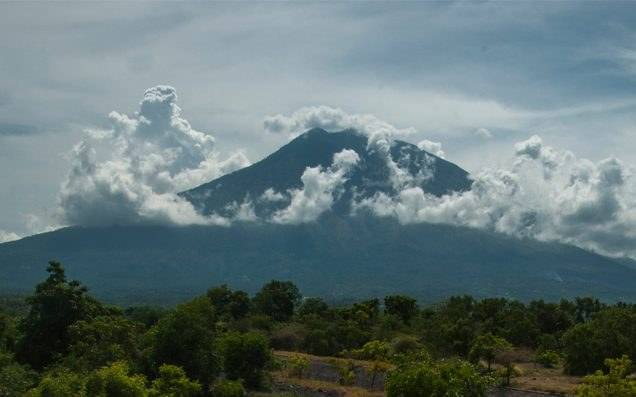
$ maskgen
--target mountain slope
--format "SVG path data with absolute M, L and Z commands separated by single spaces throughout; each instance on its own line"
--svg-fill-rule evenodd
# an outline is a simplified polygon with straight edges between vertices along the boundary
M 227 206 L 233 203 L 240 203 L 247 198 L 254 203 L 257 215 L 262 216 L 289 204 L 289 199 L 273 204 L 269 203 L 265 204 L 256 200 L 268 189 L 283 193 L 290 189 L 302 187 L 301 177 L 306 168 L 318 166 L 327 167 L 331 165 L 334 154 L 346 149 L 355 150 L 361 160 L 345 185 L 345 192 L 334 208 L 344 213 L 349 209 L 347 205 L 354 189 L 361 197 L 370 196 L 379 191 L 393 193 L 385 158 L 376 152 L 367 150 L 367 137 L 350 130 L 332 133 L 319 129 L 313 129 L 301 135 L 271 155 L 252 165 L 182 193 L 199 211 L 207 215 L 215 212 L 225 215 Z M 469 189 L 471 185 L 468 173 L 456 165 L 417 148 L 414 144 L 396 140 L 391 148 L 391 157 L 404 168 L 408 168 L 413 175 L 423 168 L 431 169 L 431 178 L 423 180 L 421 185 L 426 191 L 436 195 Z
M 478 296 L 505 296 L 523 299 L 555 299 L 589 294 L 610 301 L 623 300 L 636 301 L 636 268 L 633 261 L 608 258 L 570 246 L 518 239 L 485 231 L 437 224 L 418 224 L 402 225 L 393 220 L 359 214 L 351 217 L 348 205 L 353 194 L 364 197 L 380 192 L 393 193 L 388 158 L 368 148 L 367 138 L 352 131 L 332 133 L 316 129 L 303 134 L 260 162 L 183 193 L 202 213 L 231 214 L 232 204 L 249 200 L 262 220 L 289 203 L 289 190 L 302 187 L 301 177 L 308 166 L 330 167 L 334 154 L 346 149 L 356 150 L 360 160 L 346 181 L 333 206 L 316 221 L 297 225 L 287 225 L 264 222 L 235 222 L 230 226 L 192 226 L 188 227 L 128 226 L 97 228 L 72 227 L 0 245 L 0 291 L 25 293 L 43 278 L 46 261 L 53 259 L 64 261 L 70 275 L 85 282 L 101 297 L 125 303 L 173 303 L 201 292 L 212 285 L 225 283 L 253 292 L 272 278 L 295 281 L 306 294 L 343 299 L 406 293 L 427 301 L 443 299 L 451 294 L 472 294 Z M 438 195 L 470 189 L 471 181 L 467 171 L 405 142 L 395 141 L 390 151 L 391 160 L 414 175 L 425 169 L 430 177 L 417 180 L 425 191 Z M 268 189 L 288 195 L 286 199 L 277 202 L 259 201 L 259 197 Z
M 392 293 L 408 293 L 426 301 L 435 301 L 453 294 L 473 294 L 479 296 L 507 296 L 526 300 L 534 298 L 556 299 L 590 294 L 606 300 L 636 300 L 636 271 L 613 260 L 570 246 L 515 239 L 481 231 L 442 225 L 421 224 L 404 226 L 392 221 L 369 218 L 346 218 L 331 216 L 315 223 L 299 225 L 240 224 L 230 227 L 151 227 L 69 228 L 0 245 L 0 290 L 10 292 L 27 290 L 44 277 L 45 261 L 55 258 L 64 262 L 70 276 L 84 281 L 99 296 L 125 303 L 149 301 L 171 303 L 203 291 L 210 286 L 224 282 L 253 292 L 270 279 L 283 279 L 295 281 L 306 295 L 318 295 L 333 299 L 376 296 Z

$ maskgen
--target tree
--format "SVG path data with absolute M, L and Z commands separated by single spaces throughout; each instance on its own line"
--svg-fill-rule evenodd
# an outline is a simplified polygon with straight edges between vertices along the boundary
M 136 324 L 121 316 L 114 316 L 99 316 L 90 320 L 81 320 L 69 326 L 69 336 L 70 344 L 68 356 L 65 361 L 69 367 L 85 370 L 96 369 L 117 361 L 124 361 L 137 362 L 141 356 L 138 347 L 138 341 L 140 330 Z
M 416 300 L 410 297 L 401 295 L 386 296 L 384 300 L 385 308 L 385 313 L 398 316 L 405 324 L 409 324 L 411 319 L 417 314 L 417 307 Z
M 299 304 L 301 297 L 299 290 L 293 283 L 274 280 L 264 285 L 254 298 L 254 303 L 256 307 L 260 312 L 269 316 L 276 321 L 288 321 L 294 313 L 295 307 Z
M 472 362 L 477 362 L 481 359 L 486 360 L 488 370 L 491 371 L 491 365 L 497 355 L 511 348 L 511 344 L 502 338 L 489 333 L 477 337 L 469 353 L 469 357 Z
M 250 302 L 249 297 L 244 291 L 233 291 L 225 284 L 208 290 L 207 295 L 211 301 L 216 310 L 217 315 L 222 316 L 228 315 L 235 319 L 243 318 L 248 314 L 250 307 Z
M 5 397 L 20 397 L 24 395 L 26 391 L 32 387 L 36 382 L 37 378 L 37 374 L 25 365 L 20 365 L 14 361 L 12 355 L 8 353 L 4 353 L 0 351 L 0 396 Z
M 183 369 L 173 365 L 164 364 L 159 369 L 159 377 L 153 381 L 149 393 L 149 397 L 192 397 L 199 396 L 202 391 L 202 387 L 198 382 L 188 379 Z
M 175 311 L 161 319 L 149 332 L 150 359 L 153 367 L 157 369 L 163 364 L 171 364 L 183 368 L 189 377 L 198 380 L 206 388 L 212 383 L 219 370 L 219 358 L 215 350 L 215 319 L 214 308 L 208 298 L 203 296 L 178 306 Z
M 68 330 L 70 326 L 77 321 L 86 320 L 101 314 L 107 314 L 107 310 L 87 294 L 87 288 L 83 286 L 77 281 L 67 281 L 63 267 L 60 263 L 51 261 L 47 269 L 49 276 L 45 281 L 37 285 L 35 294 L 27 299 L 30 309 L 28 315 L 21 321 L 19 328 L 23 335 L 18 344 L 17 351 L 17 357 L 19 361 L 30 364 L 34 369 L 41 369 L 58 357 L 66 353 L 70 342 Z
M 223 380 L 218 380 L 214 385 L 212 389 L 212 395 L 215 397 L 245 397 L 247 394 L 243 386 L 239 381 Z
M 329 306 L 320 298 L 308 298 L 304 300 L 299 308 L 298 313 L 299 317 L 304 318 L 311 316 L 315 316 L 321 318 L 325 317 L 329 312 Z
M 262 384 L 264 368 L 272 359 L 267 339 L 261 334 L 254 332 L 249 332 L 244 334 L 232 333 L 225 335 L 219 342 L 220 347 L 223 357 L 224 370 L 228 379 L 233 380 L 243 380 L 247 388 L 259 388 Z
M 565 368 L 568 373 L 578 375 L 589 374 L 604 367 L 604 361 L 606 357 L 619 357 L 625 354 L 629 357 L 636 357 L 636 310 L 625 308 L 616 307 L 596 313 L 591 321 L 575 325 L 564 334 L 562 338 Z
M 125 362 L 116 362 L 107 367 L 104 367 L 92 373 L 88 378 L 86 384 L 86 395 L 93 397 L 146 397 L 148 394 L 145 384 L 146 380 L 142 375 L 135 375 L 131 374 L 128 366 Z
M 388 374 L 385 386 L 386 397 L 420 397 L 443 396 L 484 397 L 492 382 L 490 378 L 481 376 L 475 367 L 466 362 L 457 360 L 450 360 L 437 363 L 430 361 L 415 361 L 400 365 Z
M 86 379 L 84 376 L 64 368 L 57 368 L 46 373 L 42 378 L 37 386 L 26 393 L 26 397 L 82 397 L 86 396 Z
M 626 377 L 630 374 L 632 367 L 632 361 L 625 355 L 620 358 L 614 359 L 605 359 L 605 365 L 609 368 L 609 372 L 605 374 L 601 371 L 597 371 L 595 374 L 586 376 L 583 381 L 583 383 L 577 390 L 576 395 L 582 397 L 632 397 L 636 395 L 636 380 Z

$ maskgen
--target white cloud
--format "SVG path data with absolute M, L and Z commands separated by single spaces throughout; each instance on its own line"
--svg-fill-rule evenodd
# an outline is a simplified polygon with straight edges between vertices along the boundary
M 18 234 L 0 229 L 0 243 L 3 243 L 17 240 L 21 238 Z
M 475 135 L 481 138 L 488 139 L 492 138 L 494 136 L 493 135 L 491 131 L 485 128 L 477 128 L 479 129 L 475 130 Z
M 321 128 L 331 132 L 339 131 L 347 129 L 354 129 L 359 132 L 371 136 L 380 134 L 383 135 L 409 135 L 414 133 L 415 129 L 411 127 L 400 129 L 370 114 L 349 114 L 338 108 L 321 105 L 317 106 L 304 107 L 287 116 L 280 114 L 268 116 L 264 119 L 264 124 L 265 130 L 271 133 L 284 133 L 294 136 L 313 128 Z
M 214 138 L 210 135 L 193 129 L 187 120 L 181 117 L 181 109 L 176 105 L 177 98 L 176 91 L 170 86 L 157 86 L 147 90 L 140 105 L 140 110 L 131 117 L 114 111 L 109 115 L 110 129 L 103 131 L 89 131 L 87 138 L 76 145 L 71 153 L 71 170 L 61 188 L 58 199 L 63 222 L 70 224 L 91 225 L 123 224 L 148 222 L 178 224 L 223 224 L 228 222 L 220 217 L 204 217 L 197 213 L 191 204 L 175 194 L 250 164 L 240 151 L 225 159 L 220 159 L 214 148 Z M 105 153 L 99 153 L 104 160 L 98 160 L 98 154 L 91 142 L 107 148 Z
M 402 223 L 426 222 L 451 224 L 484 229 L 521 237 L 530 237 L 547 241 L 558 241 L 575 245 L 609 255 L 625 255 L 636 257 L 636 204 L 633 199 L 636 189 L 631 169 L 618 160 L 611 158 L 597 162 L 581 159 L 566 151 L 560 151 L 545 145 L 537 135 L 516 145 L 515 160 L 509 170 L 485 170 L 475 175 L 472 189 L 466 192 L 438 197 L 428 194 L 418 187 L 408 186 L 391 197 L 383 193 L 355 204 L 356 209 L 369 208 L 378 216 L 394 216 Z
M 296 224 L 315 221 L 321 214 L 330 209 L 335 200 L 342 192 L 343 185 L 347 180 L 347 176 L 360 159 L 355 151 L 347 149 L 335 154 L 331 166 L 325 170 L 321 166 L 313 167 L 307 167 L 301 178 L 303 185 L 301 189 L 290 190 L 291 201 L 288 207 L 276 212 L 272 217 L 272 221 L 276 223 L 283 223 Z
M 442 149 L 442 144 L 439 142 L 435 142 L 425 139 L 421 141 L 417 144 L 417 145 L 420 150 L 423 150 L 433 154 L 441 158 L 445 158 L 445 153 Z

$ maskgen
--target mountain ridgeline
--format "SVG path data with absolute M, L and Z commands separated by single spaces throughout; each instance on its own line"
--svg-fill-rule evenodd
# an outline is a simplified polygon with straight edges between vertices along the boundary
M 376 151 L 367 149 L 368 143 L 367 137 L 350 130 L 333 133 L 320 129 L 313 129 L 296 138 L 282 148 L 259 162 L 182 193 L 199 211 L 207 215 L 214 213 L 227 215 L 228 208 L 247 200 L 254 204 L 256 216 L 269 216 L 274 210 L 286 207 L 289 203 L 289 196 L 274 203 L 258 199 L 269 189 L 282 193 L 302 187 L 301 177 L 306 168 L 315 166 L 328 167 L 332 164 L 334 154 L 346 149 L 354 150 L 360 156 L 360 161 L 352 171 L 344 186 L 344 192 L 335 203 L 333 211 L 344 215 L 350 210 L 349 204 L 354 193 L 360 198 L 369 197 L 380 191 L 389 194 L 395 193 L 390 178 L 390 172 L 385 157 Z M 469 174 L 458 166 L 425 151 L 412 144 L 397 139 L 391 147 L 391 158 L 402 168 L 414 175 L 424 169 L 429 175 L 421 180 L 420 185 L 425 191 L 438 196 L 449 193 L 468 190 L 471 185 Z
M 454 294 L 471 294 L 478 297 L 499 296 L 527 300 L 536 298 L 553 300 L 589 295 L 608 301 L 636 301 L 636 268 L 631 261 L 609 258 L 568 245 L 515 238 L 481 230 L 427 223 L 403 225 L 392 219 L 350 214 L 351 196 L 367 197 L 379 192 L 392 193 L 386 159 L 376 152 L 367 150 L 367 137 L 350 131 L 331 133 L 315 129 L 298 137 L 262 161 L 182 193 L 202 214 L 227 214 L 233 206 L 247 200 L 254 204 L 256 215 L 266 217 L 289 203 L 289 194 L 282 202 L 263 202 L 258 200 L 268 188 L 281 193 L 303 187 L 300 178 L 307 167 L 330 167 L 334 154 L 346 149 L 355 150 L 361 159 L 349 176 L 332 211 L 327 211 L 317 221 L 294 225 L 263 222 L 235 222 L 230 226 L 113 226 L 97 228 L 71 227 L 0 245 L 0 290 L 19 293 L 30 290 L 39 280 L 48 260 L 55 259 L 64 262 L 69 277 L 81 279 L 100 297 L 120 303 L 174 303 L 202 292 L 211 285 L 225 283 L 252 293 L 270 279 L 292 280 L 308 295 L 339 301 L 398 293 L 410 294 L 424 301 L 436 301 Z M 407 142 L 395 141 L 391 149 L 392 160 L 415 174 L 424 166 L 433 176 L 420 180 L 421 186 L 428 192 L 439 195 L 470 189 L 471 181 L 468 172 Z

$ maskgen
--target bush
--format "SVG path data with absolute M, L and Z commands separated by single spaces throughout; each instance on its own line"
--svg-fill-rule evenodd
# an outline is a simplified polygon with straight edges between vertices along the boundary
M 406 397 L 454 396 L 471 397 L 484 397 L 492 382 L 490 378 L 481 376 L 476 367 L 467 362 L 456 360 L 438 362 L 422 361 L 412 362 L 400 366 L 388 374 L 385 389 L 387 397 Z
M 632 368 L 632 362 L 626 355 L 621 358 L 615 359 L 606 359 L 605 364 L 609 369 L 608 375 L 598 370 L 595 374 L 584 377 L 583 384 L 577 389 L 576 395 L 583 397 L 632 397 L 636 395 L 636 380 L 628 378 Z
M 548 350 L 543 352 L 539 353 L 536 358 L 536 362 L 547 368 L 556 368 L 559 364 L 561 359 L 560 355 L 556 352 Z
M 213 397 L 245 397 L 247 394 L 243 386 L 239 381 L 225 380 L 218 380 L 214 385 L 212 389 L 212 393 Z
M 287 363 L 287 367 L 289 372 L 289 375 L 293 377 L 302 378 L 305 370 L 309 368 L 310 362 L 308 358 L 304 356 L 300 355 L 293 355 Z
M 254 332 L 243 334 L 232 333 L 225 335 L 219 342 L 221 352 L 223 356 L 224 370 L 228 379 L 233 380 L 243 379 L 247 388 L 257 388 L 262 386 L 264 368 L 272 359 L 271 352 L 269 348 L 267 339 L 261 334 Z
M 184 370 L 178 366 L 164 364 L 159 369 L 159 377 L 153 381 L 150 391 L 150 397 L 193 397 L 201 394 L 202 388 L 200 384 L 187 378 Z
M 391 342 L 392 350 L 394 354 L 403 354 L 420 350 L 422 346 L 418 341 L 416 337 L 410 336 L 401 336 L 394 338 Z
M 86 379 L 82 376 L 66 369 L 54 369 L 43 376 L 38 385 L 34 388 L 28 391 L 25 395 L 27 397 L 66 397 L 71 396 L 78 397 L 82 397 L 86 395 L 85 388 Z

